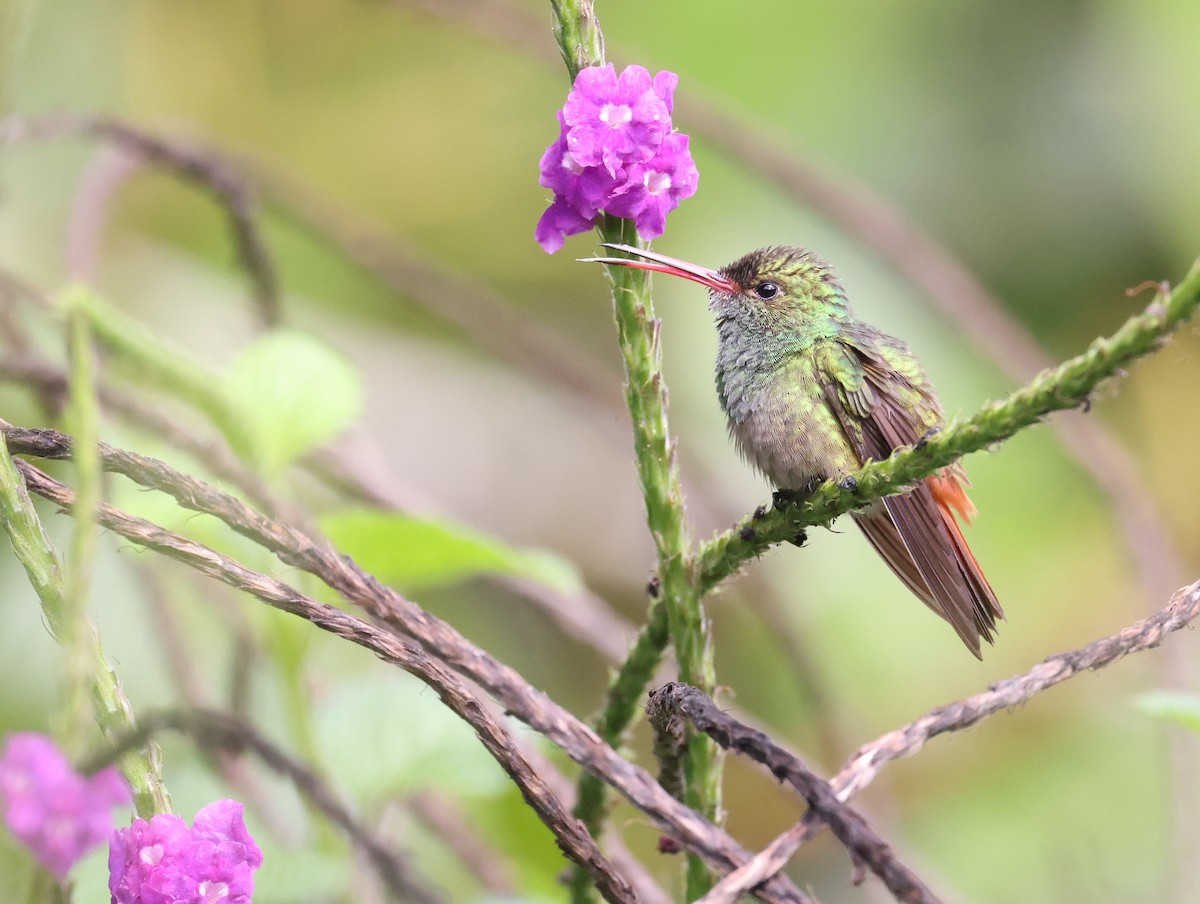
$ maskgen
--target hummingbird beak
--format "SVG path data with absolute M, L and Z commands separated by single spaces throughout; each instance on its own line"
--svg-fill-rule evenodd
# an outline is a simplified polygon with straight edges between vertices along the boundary
M 742 290 L 737 284 L 717 271 L 654 252 L 620 244 L 603 243 L 603 247 L 636 255 L 645 260 L 633 260 L 628 258 L 600 257 L 580 259 L 580 262 L 596 262 L 611 265 L 623 266 L 657 272 L 679 277 L 701 284 L 715 291 L 727 294 L 737 294 Z

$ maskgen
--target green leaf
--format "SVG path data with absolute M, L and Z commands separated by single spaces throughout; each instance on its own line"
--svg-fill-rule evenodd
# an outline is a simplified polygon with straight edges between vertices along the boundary
M 243 350 L 233 361 L 225 377 L 227 396 L 242 416 L 253 449 L 247 450 L 266 474 L 274 474 L 308 452 L 334 438 L 356 418 L 362 408 L 363 392 L 358 373 L 342 356 L 312 336 L 292 330 L 278 330 L 268 334 Z
M 502 792 L 509 786 L 506 776 L 481 745 L 471 728 L 442 703 L 436 694 L 416 679 L 391 680 L 372 675 L 343 683 L 322 696 L 315 712 L 315 731 L 323 759 L 342 786 L 363 806 L 431 786 L 455 795 L 488 797 Z
M 1135 698 L 1133 706 L 1142 713 L 1177 724 L 1200 733 L 1200 695 L 1188 692 L 1164 689 L 1144 693 Z
M 352 557 L 365 569 L 405 593 L 416 593 L 429 588 L 454 583 L 485 573 L 513 575 L 528 578 L 564 592 L 578 590 L 581 581 L 573 567 L 555 555 L 543 551 L 515 549 L 488 535 L 450 522 L 420 519 L 400 514 L 370 510 L 353 510 L 336 513 L 321 520 L 322 529 L 337 548 Z

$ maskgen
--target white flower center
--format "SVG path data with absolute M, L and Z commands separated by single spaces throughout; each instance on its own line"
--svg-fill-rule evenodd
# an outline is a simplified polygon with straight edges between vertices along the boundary
M 666 173 L 654 171 L 648 171 L 644 176 L 644 184 L 648 192 L 655 195 L 664 194 L 671 186 L 671 177 Z
M 219 901 L 227 897 L 229 893 L 229 886 L 223 882 L 214 882 L 204 881 L 199 884 L 198 891 L 204 901 L 213 902 Z
M 615 129 L 632 120 L 632 109 L 627 105 L 609 104 L 605 104 L 601 109 L 599 116 L 600 120 Z
M 157 865 L 162 859 L 164 851 L 162 844 L 155 844 L 142 847 L 139 852 L 139 859 L 142 863 L 150 865 Z
M 574 175 L 580 175 L 583 171 L 583 167 L 580 165 L 569 151 L 565 151 L 562 158 L 561 165 L 562 168 Z

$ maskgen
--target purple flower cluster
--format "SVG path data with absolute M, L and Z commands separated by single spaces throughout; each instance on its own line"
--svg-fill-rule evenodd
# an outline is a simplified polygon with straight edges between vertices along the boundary
M 554 200 L 538 223 L 534 237 L 549 254 L 561 248 L 566 236 L 586 231 L 594 225 L 601 212 L 633 220 L 642 239 L 651 239 L 664 233 L 666 215 L 696 191 L 699 175 L 688 148 L 688 136 L 672 131 L 673 94 L 679 78 L 667 70 L 653 76 L 641 66 L 628 66 L 618 77 L 612 65 L 581 69 L 559 117 L 560 136 L 542 156 L 540 185 L 554 190 Z
M 262 853 L 246 829 L 242 804 L 231 800 L 221 800 L 208 805 L 198 812 L 191 828 L 177 815 L 156 814 L 149 822 L 137 818 L 130 827 L 113 832 L 110 842 L 109 866 L 110 874 L 109 885 L 113 904 L 250 904 L 254 888 L 253 873 L 262 863 Z
M 0 802 L 3 806 L 5 822 L 14 836 L 27 846 L 39 862 L 62 881 L 76 861 L 107 838 L 112 830 L 112 808 L 131 804 L 131 792 L 113 766 L 86 777 L 79 775 L 51 739 L 39 734 L 19 733 L 10 736 L 0 761 Z

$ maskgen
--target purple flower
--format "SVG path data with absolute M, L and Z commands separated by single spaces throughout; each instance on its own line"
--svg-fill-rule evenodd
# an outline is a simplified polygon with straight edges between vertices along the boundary
M 655 91 L 655 82 L 643 66 L 628 66 L 618 78 L 612 65 L 601 67 L 589 67 L 580 71 L 562 111 L 567 146 L 581 166 L 603 165 L 611 176 L 615 176 L 627 162 L 650 159 L 671 127 L 669 103 Z M 672 93 L 675 85 L 671 82 L 668 93 Z
M 679 133 L 672 133 L 665 138 L 656 156 L 643 164 L 635 164 L 629 168 L 626 183 L 607 205 L 607 211 L 616 216 L 634 220 L 639 235 L 644 239 L 651 239 L 664 234 L 666 215 L 678 206 L 679 201 L 694 194 L 697 188 L 699 174 L 688 149 L 689 137 Z
M 192 829 L 178 815 L 156 814 L 149 822 L 136 818 L 129 828 L 115 830 L 110 838 L 109 885 L 113 904 L 250 904 L 254 886 L 253 873 L 262 863 L 262 853 L 245 827 L 242 804 L 231 800 L 221 800 L 208 805 L 197 812 Z
M 698 173 L 690 155 L 686 136 L 672 132 L 673 95 L 679 78 L 666 70 L 652 77 L 642 66 L 628 66 L 618 78 L 612 65 L 581 70 L 559 116 L 560 135 L 547 149 L 540 162 L 540 184 L 553 190 L 555 198 L 536 226 L 535 239 L 551 254 L 563 246 L 564 237 L 591 229 L 602 211 L 633 219 L 642 238 L 653 238 L 663 233 L 666 214 L 697 189 Z
M 84 854 L 102 843 L 112 829 L 112 808 L 131 803 L 131 793 L 114 767 L 108 767 L 89 777 L 79 775 L 51 739 L 37 733 L 20 733 L 10 736 L 0 761 L 0 800 L 3 804 L 5 821 L 12 833 L 30 849 L 38 861 L 61 881 Z

